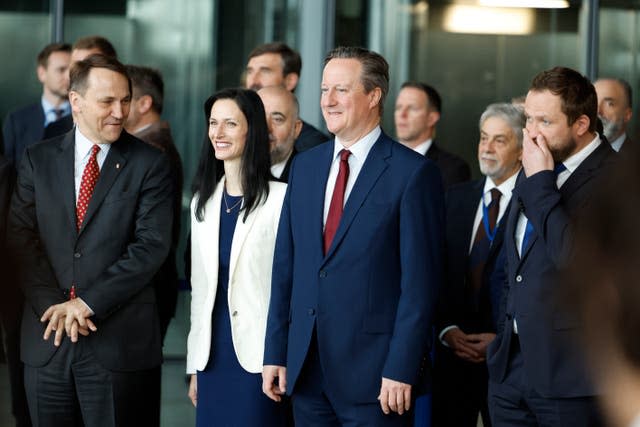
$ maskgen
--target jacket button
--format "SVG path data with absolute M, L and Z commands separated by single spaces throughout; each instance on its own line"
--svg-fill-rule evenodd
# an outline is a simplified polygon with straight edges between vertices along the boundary
M 238 314 L 237 310 L 234 310 L 232 314 L 232 317 L 236 317 Z
M 315 315 L 315 310 L 312 308 L 311 307 L 308 311 L 309 316 L 311 316 Z
M 521 275 L 517 275 L 515 279 L 518 283 L 522 282 L 523 279 Z
M 327 274 L 325 270 L 320 271 L 320 275 L 319 273 L 320 278 L 324 278 L 328 275 Z
M 81 256 L 81 253 L 77 252 L 73 254 L 74 258 L 81 258 L 82 254 Z

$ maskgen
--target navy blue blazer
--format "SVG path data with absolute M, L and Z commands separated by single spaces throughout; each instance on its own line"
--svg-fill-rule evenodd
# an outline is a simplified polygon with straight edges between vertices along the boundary
M 445 190 L 456 184 L 466 182 L 471 179 L 471 171 L 467 162 L 460 157 L 440 148 L 435 139 L 427 152 L 426 157 L 435 162 L 442 174 L 443 183 Z
M 457 325 L 466 333 L 495 332 L 505 274 L 505 257 L 502 251 L 506 219 L 509 213 L 509 206 L 498 223 L 498 227 L 487 258 L 480 291 L 477 297 L 467 278 L 467 270 L 469 259 L 469 249 L 471 237 L 474 231 L 473 227 L 478 204 L 482 196 L 486 178 L 453 186 L 446 194 L 445 279 L 439 302 L 437 334 L 446 326 Z
M 325 380 L 336 398 L 348 403 L 376 402 L 382 377 L 417 385 L 423 359 L 429 349 L 436 294 L 441 278 L 443 215 L 442 180 L 435 164 L 382 134 L 371 149 L 346 203 L 339 227 L 327 255 L 323 253 L 323 215 L 325 191 L 335 143 L 324 144 L 297 155 L 293 163 L 279 226 L 274 259 L 271 299 L 267 327 L 264 364 L 287 366 L 287 393 L 295 393 L 295 385 L 306 357 L 315 327 L 319 354 Z
M 513 331 L 513 317 L 517 321 L 518 335 L 524 363 L 525 381 L 545 398 L 568 398 L 595 395 L 594 389 L 585 370 L 582 352 L 573 341 L 581 326 L 577 321 L 560 308 L 554 297 L 558 282 L 558 271 L 568 258 L 572 248 L 572 221 L 576 220 L 584 206 L 590 202 L 598 178 L 607 175 L 607 168 L 615 158 L 615 153 L 609 144 L 603 143 L 582 162 L 559 190 L 556 185 L 556 177 L 552 171 L 543 171 L 526 178 L 522 170 L 519 176 L 512 196 L 511 207 L 505 232 L 505 249 L 507 260 L 507 278 L 502 304 L 498 338 L 489 346 L 487 359 L 491 381 L 503 382 L 509 361 L 509 349 Z M 518 254 L 515 241 L 515 232 L 519 215 L 523 210 L 535 229 L 521 258 Z
M 3 126 L 4 154 L 6 158 L 14 162 L 14 165 L 18 166 L 26 147 L 27 147 L 43 139 L 45 116 L 41 101 L 27 106 L 9 113 L 6 118 Z

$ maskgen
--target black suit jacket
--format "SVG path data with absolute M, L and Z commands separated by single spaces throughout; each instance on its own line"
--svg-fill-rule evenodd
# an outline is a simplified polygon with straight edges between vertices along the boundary
M 27 147 L 43 139 L 45 115 L 41 103 L 38 102 L 12 112 L 7 115 L 3 126 L 4 156 L 18 166 L 26 147 Z
M 426 157 L 435 162 L 439 168 L 442 175 L 444 187 L 446 191 L 452 185 L 468 181 L 471 179 L 471 173 L 469 165 L 464 160 L 458 156 L 440 148 L 434 140 L 426 155 Z
M 302 128 L 300 133 L 298 137 L 295 142 L 295 147 L 298 152 L 302 152 L 318 145 L 325 142 L 329 139 L 326 135 L 311 125 L 304 121 L 302 121 Z
M 72 114 L 65 116 L 56 121 L 51 123 L 44 129 L 44 133 L 42 139 L 48 139 L 56 137 L 64 134 L 68 132 L 72 129 L 74 124 Z
M 505 276 L 503 246 L 505 224 L 509 211 L 508 207 L 500 221 L 485 264 L 482 286 L 477 297 L 468 280 L 467 273 L 469 258 L 469 249 L 476 212 L 484 187 L 486 178 L 453 186 L 447 193 L 446 205 L 445 270 L 445 279 L 440 298 L 437 323 L 437 333 L 447 326 L 458 325 L 464 333 L 495 332 L 501 292 Z
M 556 184 L 556 177 L 553 171 L 543 171 L 526 178 L 522 170 L 519 176 L 512 197 L 510 213 L 507 220 L 504 244 L 507 261 L 507 279 L 502 302 L 498 336 L 488 349 L 487 360 L 492 382 L 502 382 L 508 367 L 514 316 L 517 322 L 519 339 L 523 360 L 523 380 L 544 398 L 568 398 L 590 396 L 596 394 L 585 368 L 582 352 L 573 340 L 577 336 L 582 336 L 581 325 L 553 300 L 558 285 L 558 271 L 569 258 L 572 248 L 572 221 L 576 220 L 584 206 L 590 202 L 599 178 L 608 175 L 607 170 L 616 156 L 609 144 L 602 144 L 582 162 L 559 190 Z M 520 211 L 524 211 L 534 229 L 527 246 L 520 257 L 516 248 L 515 233 Z
M 47 308 L 67 300 L 66 291 L 74 284 L 78 294 L 96 314 L 92 317 L 98 330 L 85 339 L 93 346 L 97 360 L 107 369 L 124 371 L 146 369 L 156 366 L 161 362 L 160 332 L 154 291 L 150 284 L 152 278 L 166 257 L 171 243 L 172 201 L 173 193 L 170 164 L 163 153 L 124 132 L 111 146 L 103 165 L 81 229 L 76 231 L 74 176 L 74 131 L 63 136 L 28 147 L 21 166 L 10 212 L 11 246 L 22 266 L 20 280 L 26 297 L 21 336 L 21 352 L 24 363 L 34 366 L 45 366 L 56 350 L 52 338 L 46 342 L 42 338 L 45 326 L 38 321 Z
M 638 149 L 635 145 L 634 141 L 632 141 L 628 135 L 627 136 L 623 144 L 620 149 L 619 154 L 623 155 L 624 156 L 628 156 L 632 154 L 633 152 L 638 150 Z

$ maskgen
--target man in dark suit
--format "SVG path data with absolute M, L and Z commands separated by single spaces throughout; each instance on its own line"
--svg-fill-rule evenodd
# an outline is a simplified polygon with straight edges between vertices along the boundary
M 469 165 L 461 158 L 441 148 L 434 140 L 437 123 L 440 119 L 442 108 L 442 101 L 438 92 L 432 87 L 426 84 L 418 82 L 404 82 L 396 100 L 394 117 L 397 137 L 399 142 L 432 160 L 436 163 L 442 174 L 445 191 L 452 185 L 470 180 L 471 176 Z
M 259 89 L 258 94 L 263 102 L 267 118 L 267 122 L 269 127 L 271 148 L 271 171 L 273 176 L 280 181 L 287 183 L 292 162 L 297 152 L 295 145 L 296 139 L 300 133 L 302 126 L 302 122 L 298 117 L 299 106 L 295 94 L 280 86 L 270 86 Z
M 489 391 L 489 407 L 493 424 L 497 426 L 586 426 L 599 425 L 593 386 L 584 368 L 583 354 L 574 344 L 573 339 L 580 331 L 581 325 L 558 305 L 553 293 L 559 287 L 557 270 L 564 265 L 571 254 L 573 240 L 571 222 L 592 199 L 594 186 L 599 178 L 607 174 L 607 166 L 615 156 L 610 146 L 602 142 L 596 130 L 597 100 L 595 89 L 586 77 L 569 68 L 558 67 L 539 73 L 533 80 L 525 101 L 526 126 L 523 138 L 523 171 L 519 174 L 513 194 L 505 232 L 504 246 L 507 260 L 507 277 L 497 337 L 489 347 L 487 359 L 490 374 Z
M 299 54 L 284 43 L 276 42 L 259 45 L 250 52 L 245 73 L 245 87 L 255 90 L 268 86 L 282 86 L 289 91 L 294 92 L 300 77 L 302 62 Z M 302 128 L 295 144 L 296 150 L 301 152 L 327 141 L 327 136 L 305 121 L 302 121 Z
M 95 54 L 100 54 L 117 60 L 117 52 L 111 43 L 105 38 L 101 36 L 87 36 L 78 39 L 72 46 L 71 57 L 71 66 L 76 62 L 83 60 L 89 56 Z M 69 131 L 73 128 L 74 120 L 73 115 L 67 115 L 47 126 L 45 130 L 43 139 L 48 139 L 60 135 Z
M 505 227 L 502 220 L 508 214 L 511 195 L 521 163 L 522 145 L 522 132 L 525 122 L 522 110 L 510 104 L 490 104 L 479 120 L 480 136 L 478 147 L 479 168 L 486 178 L 454 186 L 447 192 L 446 209 L 445 281 L 440 295 L 436 327 L 439 339 L 435 348 L 432 425 L 439 426 L 475 427 L 480 412 L 485 427 L 491 426 L 487 405 L 488 374 L 485 362 L 487 345 L 495 338 L 497 316 L 504 277 L 504 254 L 502 248 Z
M 328 128 L 337 138 L 333 141 L 297 155 L 292 167 L 276 242 L 271 299 L 267 328 L 262 388 L 269 397 L 277 401 L 285 391 L 292 396 L 296 425 L 368 425 L 385 426 L 408 425 L 412 420 L 411 404 L 429 365 L 427 358 L 437 288 L 441 279 L 441 261 L 443 206 L 441 179 L 435 165 L 383 134 L 379 125 L 385 97 L 388 91 L 388 64 L 379 54 L 361 48 L 341 47 L 333 50 L 326 56 L 322 84 L 321 108 Z
M 612 78 L 602 78 L 597 80 L 594 84 L 598 99 L 598 113 L 599 117 L 602 121 L 604 129 L 604 134 L 615 151 L 624 154 L 633 149 L 635 145 L 631 140 L 627 134 L 627 128 L 633 114 L 632 109 L 632 89 L 628 82 L 622 79 Z
M 25 383 L 31 416 L 37 425 L 65 426 L 74 425 L 158 425 L 159 419 L 153 408 L 160 388 L 154 371 L 161 362 L 160 329 L 154 291 L 150 283 L 170 249 L 173 191 L 170 162 L 163 153 L 123 131 L 123 125 L 129 111 L 131 88 L 125 67 L 115 59 L 94 55 L 73 65 L 70 76 L 70 99 L 77 125 L 72 132 L 27 149 L 12 202 L 10 217 L 11 247 L 20 260 L 22 285 L 26 300 L 21 337 L 21 352 L 25 367 Z
M 164 341 L 169 323 L 174 316 L 177 303 L 178 283 L 178 274 L 176 262 L 176 252 L 180 235 L 180 222 L 182 201 L 183 171 L 181 159 L 174 143 L 169 123 L 161 119 L 164 97 L 164 85 L 162 77 L 159 71 L 146 67 L 131 65 L 126 65 L 127 71 L 132 83 L 132 97 L 129 114 L 124 124 L 125 130 L 145 142 L 166 153 L 171 163 L 171 170 L 174 190 L 173 207 L 173 219 L 171 248 L 165 261 L 153 281 L 157 299 L 161 326 L 161 336 Z
M 53 122 L 65 116 L 69 116 L 71 111 L 67 95 L 69 86 L 68 71 L 70 60 L 71 46 L 63 43 L 54 43 L 46 46 L 37 56 L 37 72 L 38 80 L 42 83 L 43 91 L 40 101 L 9 113 L 5 120 L 3 128 L 4 156 L 18 166 L 25 148 L 43 139 L 46 127 Z

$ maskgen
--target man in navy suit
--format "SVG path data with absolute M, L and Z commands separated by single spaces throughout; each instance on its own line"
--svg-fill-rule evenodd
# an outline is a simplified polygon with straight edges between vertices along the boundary
M 71 113 L 71 109 L 67 98 L 69 85 L 68 70 L 70 63 L 71 48 L 69 44 L 59 43 L 54 43 L 46 46 L 37 56 L 37 76 L 43 87 L 43 92 L 40 101 L 9 113 L 6 118 L 3 128 L 4 150 L 5 157 L 13 162 L 17 167 L 22 157 L 24 150 L 29 146 L 43 139 L 45 128 L 51 123 Z
M 502 251 L 504 232 L 503 218 L 508 214 L 511 195 L 521 163 L 522 145 L 522 130 L 526 122 L 521 109 L 509 103 L 490 104 L 480 117 L 480 138 L 478 146 L 478 158 L 480 169 L 486 178 L 454 186 L 447 193 L 446 208 L 445 281 L 440 295 L 436 327 L 439 337 L 435 349 L 432 421 L 433 426 L 476 427 L 479 412 L 486 427 L 490 426 L 487 404 L 488 373 L 485 365 L 486 348 L 495 337 L 497 315 L 504 278 L 504 255 Z
M 607 174 L 606 168 L 615 155 L 609 144 L 603 143 L 596 130 L 597 112 L 597 94 L 589 80 L 576 71 L 561 66 L 539 73 L 533 80 L 525 102 L 526 127 L 523 131 L 523 171 L 519 175 L 512 197 L 504 243 L 507 261 L 507 276 L 497 337 L 489 348 L 487 358 L 490 376 L 489 391 L 489 408 L 494 426 L 591 426 L 600 424 L 594 399 L 595 391 L 584 367 L 583 355 L 572 340 L 582 330 L 577 319 L 560 308 L 554 295 L 559 285 L 558 269 L 564 265 L 572 252 L 573 232 L 572 222 L 593 199 L 593 190 L 598 178 Z
M 292 396 L 296 425 L 367 425 L 386 426 L 407 425 L 412 421 L 411 403 L 430 363 L 427 359 L 436 293 L 441 279 L 441 257 L 443 218 L 442 184 L 437 167 L 423 157 L 392 140 L 382 133 L 379 123 L 388 86 L 388 64 L 380 55 L 362 48 L 343 47 L 332 50 L 325 59 L 321 91 L 321 106 L 328 129 L 337 136 L 335 140 L 297 155 L 293 163 L 279 227 L 274 260 L 272 290 L 267 329 L 262 388 L 269 397 L 277 401 L 285 391 Z
M 436 89 L 429 85 L 419 82 L 404 82 L 396 100 L 394 117 L 397 137 L 401 143 L 435 162 L 442 174 L 445 190 L 455 184 L 469 181 L 471 177 L 469 165 L 460 157 L 443 149 L 435 142 L 436 126 L 441 117 L 442 107 L 442 100 Z

